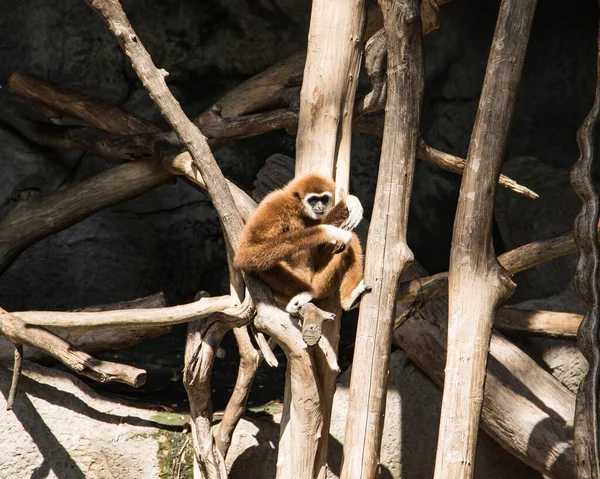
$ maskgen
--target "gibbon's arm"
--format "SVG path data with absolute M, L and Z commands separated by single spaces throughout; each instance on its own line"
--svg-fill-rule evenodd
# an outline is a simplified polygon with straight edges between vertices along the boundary
M 298 251 L 313 248 L 326 243 L 342 243 L 347 246 L 352 237 L 352 233 L 330 225 L 318 225 L 293 232 L 285 232 L 272 236 L 264 236 L 258 237 L 251 232 L 247 235 L 243 235 L 234 262 L 235 267 L 244 271 L 250 272 L 267 271 Z
M 332 225 L 350 231 L 354 230 L 358 225 L 362 219 L 363 215 L 363 208 L 358 197 L 351 195 L 345 196 L 345 198 L 338 202 L 326 216 L 323 223 Z

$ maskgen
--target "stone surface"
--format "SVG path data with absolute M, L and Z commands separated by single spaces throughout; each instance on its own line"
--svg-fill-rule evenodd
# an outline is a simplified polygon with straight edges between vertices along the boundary
M 0 368 L 0 420 L 3 438 L 0 442 L 0 479 L 46 478 L 65 479 L 134 479 L 158 477 L 158 440 L 151 435 L 157 433 L 156 423 L 151 420 L 154 412 L 126 406 L 101 398 L 82 382 L 68 374 L 26 362 L 20 386 L 13 411 L 6 411 L 6 402 L 12 374 L 6 368 Z

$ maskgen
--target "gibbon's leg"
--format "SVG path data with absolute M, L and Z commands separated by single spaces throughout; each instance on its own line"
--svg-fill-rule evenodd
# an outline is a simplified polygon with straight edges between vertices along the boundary
M 264 237 L 250 241 L 241 240 L 234 262 L 236 268 L 249 272 L 268 271 L 282 261 L 303 250 L 315 248 L 321 245 L 330 243 L 334 244 L 341 243 L 345 247 L 352 238 L 351 232 L 326 224 L 322 224 L 297 231 L 287 232 L 271 237 Z
M 300 271 L 296 272 L 290 267 L 283 263 L 281 263 L 267 271 L 257 273 L 260 278 L 275 292 L 288 299 L 301 292 L 310 290 L 311 279 L 309 272 Z
M 312 291 L 315 298 L 324 298 L 330 296 L 339 288 L 341 305 L 344 310 L 350 310 L 357 306 L 360 300 L 365 293 L 372 290 L 369 286 L 364 285 L 363 276 L 363 254 L 361 246 L 357 236 L 353 233 L 353 237 L 350 242 L 346 251 L 339 255 L 334 255 L 319 268 L 315 272 L 311 285 Z
M 357 307 L 364 294 L 370 292 L 372 288 L 364 284 L 363 257 L 362 247 L 356 235 L 354 235 L 349 245 L 348 258 L 345 267 L 345 271 L 342 277 L 340 287 L 340 301 L 343 310 L 348 311 Z

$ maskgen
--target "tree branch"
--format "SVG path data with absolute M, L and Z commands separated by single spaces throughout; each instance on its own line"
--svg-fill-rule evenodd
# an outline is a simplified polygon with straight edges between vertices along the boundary
M 571 232 L 568 232 L 546 240 L 535 241 L 514 249 L 499 256 L 498 261 L 501 266 L 506 269 L 510 276 L 526 270 L 544 262 L 560 257 L 575 253 L 577 249 Z M 403 303 L 414 302 L 416 307 L 438 297 L 448 294 L 448 272 L 443 272 L 424 278 L 402 282 L 399 289 L 399 302 Z
M 515 286 L 506 270 L 499 264 L 493 250 L 491 238 L 494 198 L 514 109 L 515 101 L 536 4 L 536 0 L 503 0 L 501 4 L 466 162 L 456 213 L 450 257 L 448 351 L 434 479 L 467 479 L 473 476 L 477 435 L 483 399 L 483 389 L 494 315 L 500 302 L 511 295 Z
M 229 295 L 217 297 L 204 297 L 192 303 L 170 307 L 161 308 L 116 310 L 93 312 L 27 311 L 10 313 L 22 320 L 27 324 L 31 325 L 64 329 L 76 328 L 80 329 L 96 329 L 110 327 L 141 326 L 166 326 L 184 323 L 205 318 L 215 313 L 231 308 L 234 304 L 234 300 Z
M 387 87 L 388 91 L 382 149 L 375 199 L 366 250 L 365 269 L 365 284 L 372 286 L 372 292 L 364 297 L 361 302 L 350 386 L 348 413 L 344 438 L 344 460 L 341 475 L 341 479 L 364 478 L 371 479 L 377 476 L 385 407 L 385 394 L 380 393 L 386 389 L 392 333 L 392 323 L 395 311 L 395 300 L 400 276 L 413 260 L 413 255 L 406 242 L 406 231 L 416 155 L 423 90 L 424 86 L 420 8 L 419 0 L 380 0 L 386 32 L 388 51 Z
M 66 341 L 43 328 L 28 326 L 20 319 L 0 308 L 0 333 L 7 337 L 10 341 L 16 344 L 26 344 L 37 348 L 54 357 L 79 374 L 89 377 L 99 382 L 120 382 L 135 387 L 141 387 L 146 381 L 146 371 L 131 366 L 105 361 L 98 360 L 79 350 Z

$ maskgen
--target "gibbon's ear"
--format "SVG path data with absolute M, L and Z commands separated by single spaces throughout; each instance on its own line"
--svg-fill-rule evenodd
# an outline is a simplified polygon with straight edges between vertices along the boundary
M 299 192 L 297 191 L 296 191 L 293 193 L 295 197 L 299 200 L 303 199 L 302 198 Z

